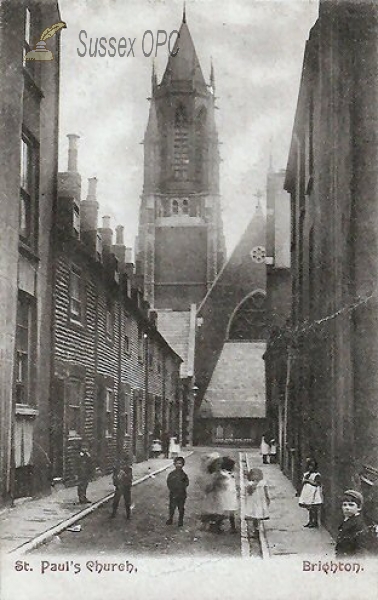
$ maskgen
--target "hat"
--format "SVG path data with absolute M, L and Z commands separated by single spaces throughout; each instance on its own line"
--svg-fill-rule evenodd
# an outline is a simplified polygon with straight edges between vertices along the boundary
M 357 507 L 362 507 L 363 501 L 363 495 L 359 492 L 355 490 L 346 490 L 344 493 L 344 498 L 348 499 L 349 501 L 353 501 L 359 506 Z

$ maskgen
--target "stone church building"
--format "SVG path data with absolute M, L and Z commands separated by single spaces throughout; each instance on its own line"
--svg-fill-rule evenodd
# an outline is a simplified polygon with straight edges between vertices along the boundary
M 266 309 L 265 217 L 259 204 L 247 229 L 230 259 L 226 260 L 219 185 L 219 149 L 215 115 L 216 103 L 214 70 L 212 65 L 208 84 L 204 77 L 187 23 L 184 10 L 179 36 L 160 83 L 153 69 L 149 116 L 144 139 L 144 182 L 141 200 L 136 255 L 137 272 L 143 281 L 145 298 L 156 313 L 158 329 L 175 351 L 182 357 L 181 376 L 184 399 L 184 433 L 182 443 L 239 441 L 257 442 L 265 425 L 265 376 L 263 356 L 266 345 L 268 315 Z

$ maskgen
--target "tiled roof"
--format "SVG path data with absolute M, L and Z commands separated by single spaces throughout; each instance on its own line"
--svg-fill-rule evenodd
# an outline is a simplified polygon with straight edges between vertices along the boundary
M 262 357 L 266 349 L 266 342 L 225 342 L 201 406 L 200 413 L 202 418 L 262 418 L 266 417 L 265 400 L 265 367 Z
M 157 322 L 157 326 L 158 330 L 172 348 L 183 360 L 180 369 L 180 377 L 187 377 L 190 365 L 188 363 L 190 332 L 190 311 L 175 311 L 168 309 L 155 309 L 158 315 Z

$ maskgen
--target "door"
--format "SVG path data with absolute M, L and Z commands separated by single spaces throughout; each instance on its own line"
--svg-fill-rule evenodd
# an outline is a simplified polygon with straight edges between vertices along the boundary
M 51 454 L 52 476 L 54 478 L 63 478 L 64 444 L 64 380 L 56 378 L 53 385 L 52 390 L 53 396 L 51 400 L 51 404 L 53 408 L 51 435 Z

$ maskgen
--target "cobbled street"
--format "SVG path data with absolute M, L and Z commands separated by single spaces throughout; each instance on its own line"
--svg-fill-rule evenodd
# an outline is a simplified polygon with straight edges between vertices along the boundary
M 240 523 L 238 520 L 238 534 L 230 534 L 229 525 L 225 520 L 223 534 L 216 534 L 201 530 L 199 517 L 202 497 L 198 482 L 200 471 L 201 454 L 210 450 L 202 449 L 197 451 L 187 459 L 185 468 L 190 480 L 183 528 L 177 528 L 177 512 L 172 526 L 166 526 L 168 499 L 166 480 L 169 469 L 134 487 L 132 491 L 132 502 L 134 506 L 131 521 L 126 520 L 122 499 L 115 519 L 110 519 L 111 503 L 106 504 L 84 519 L 80 521 L 81 532 L 65 531 L 46 545 L 35 551 L 41 553 L 86 553 L 94 551 L 98 554 L 127 552 L 127 555 L 175 556 L 202 555 L 240 557 Z M 238 466 L 238 450 L 222 448 L 221 452 L 232 456 Z M 236 478 L 239 483 L 239 473 L 237 469 Z M 90 486 L 87 494 L 90 496 Z

